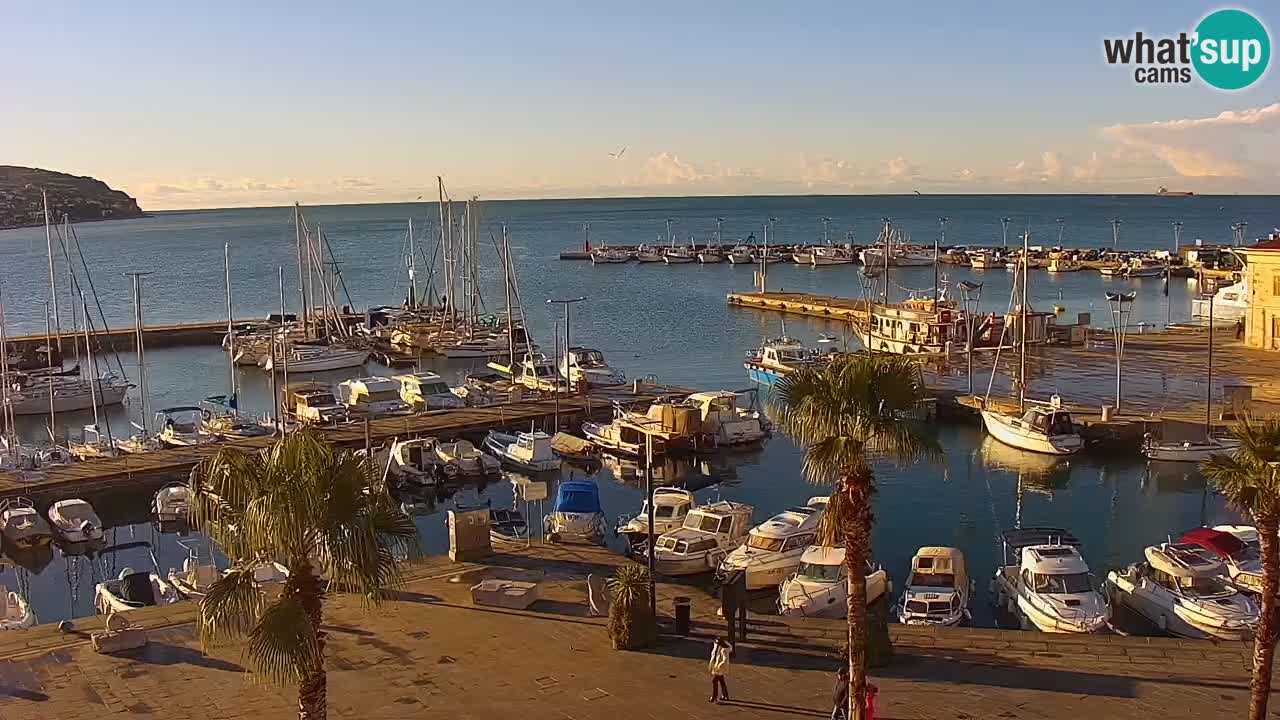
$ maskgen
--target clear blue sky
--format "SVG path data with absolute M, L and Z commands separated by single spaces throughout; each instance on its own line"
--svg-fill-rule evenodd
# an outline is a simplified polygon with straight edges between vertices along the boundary
M 1135 86 L 1131 71 L 1103 63 L 1102 37 L 1187 31 L 1214 5 L 1201 3 L 781 3 L 775 2 L 505 3 L 70 3 L 0 1 L 4 111 L 0 113 L 0 161 L 95 175 L 140 197 L 145 208 L 269 204 L 289 201 L 413 199 L 443 174 L 454 193 L 490 197 L 768 192 L 1037 191 L 1152 191 L 1155 184 L 1233 192 L 1276 192 L 1278 155 L 1280 82 L 1274 69 L 1250 89 L 1228 94 L 1199 85 Z M 1252 111 L 1225 121 L 1166 126 L 1148 124 Z

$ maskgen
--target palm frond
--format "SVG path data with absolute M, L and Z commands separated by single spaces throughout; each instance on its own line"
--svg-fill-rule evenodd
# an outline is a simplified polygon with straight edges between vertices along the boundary
M 198 625 L 202 647 L 207 649 L 221 642 L 237 639 L 249 633 L 257 621 L 262 609 L 262 594 L 254 579 L 253 567 L 236 567 L 231 569 L 209 587 L 199 604 Z
M 1241 445 L 1229 453 L 1216 453 L 1201 464 L 1203 473 L 1235 509 L 1255 517 L 1265 513 L 1274 514 L 1280 511 L 1280 472 L 1270 464 L 1280 461 L 1280 418 L 1273 417 L 1264 420 L 1246 419 L 1232 427 L 1231 434 Z
M 321 649 L 316 630 L 303 606 L 295 596 L 283 595 L 264 609 L 260 620 L 249 634 L 247 649 L 248 656 L 257 673 L 270 682 L 282 685 L 296 683 L 308 674 L 322 666 Z

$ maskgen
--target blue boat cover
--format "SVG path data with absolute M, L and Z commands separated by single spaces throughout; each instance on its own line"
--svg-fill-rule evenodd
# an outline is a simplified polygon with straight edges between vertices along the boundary
M 558 486 L 557 495 L 553 511 L 557 512 L 578 513 L 602 513 L 599 497 L 598 489 L 594 482 L 586 481 L 568 481 L 562 483 Z

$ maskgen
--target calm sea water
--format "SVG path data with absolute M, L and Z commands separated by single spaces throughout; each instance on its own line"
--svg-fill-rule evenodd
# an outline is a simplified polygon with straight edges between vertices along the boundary
M 731 266 L 595 265 L 557 260 L 558 252 L 582 245 L 581 224 L 590 222 L 593 241 L 631 244 L 653 241 L 669 217 L 679 238 L 711 239 L 719 216 L 727 239 L 761 234 L 765 221 L 776 217 L 778 242 L 817 242 L 826 216 L 837 240 L 852 228 L 857 242 L 873 242 L 882 217 L 891 217 L 919 243 L 933 242 L 940 217 L 949 217 L 948 244 L 1000 244 L 1000 217 L 1011 217 L 1010 239 L 1030 222 L 1033 244 L 1057 243 L 1057 218 L 1065 219 L 1064 245 L 1110 247 L 1112 218 L 1122 219 L 1122 248 L 1167 248 L 1173 244 L 1171 222 L 1184 222 L 1184 241 L 1228 242 L 1232 223 L 1249 221 L 1251 237 L 1280 223 L 1280 206 L 1270 197 L 996 196 L 885 196 L 881 197 L 734 198 L 484 202 L 485 234 L 508 225 L 524 303 L 533 334 L 550 350 L 560 310 L 544 305 L 548 298 L 586 296 L 571 318 L 573 340 L 599 348 L 630 377 L 654 374 L 660 381 L 708 389 L 747 387 L 741 355 L 780 329 L 777 317 L 726 307 L 725 293 L 751 287 L 751 269 Z M 900 580 L 915 549 L 926 544 L 952 544 L 965 550 L 978 583 L 977 622 L 986 623 L 985 582 L 999 560 L 998 532 L 1017 523 L 1067 526 L 1084 540 L 1086 556 L 1097 572 L 1138 559 L 1143 547 L 1192 526 L 1235 519 L 1190 467 L 1150 467 L 1132 460 L 1085 457 L 1053 463 L 994 444 L 975 426 L 951 425 L 939 430 L 946 456 L 939 464 L 881 468 L 874 554 Z M 277 308 L 277 267 L 285 267 L 286 301 L 296 308 L 291 208 L 160 213 L 148 219 L 80 225 L 76 229 L 106 315 L 114 327 L 131 324 L 129 270 L 149 271 L 143 299 L 148 324 L 224 318 L 222 245 L 231 246 L 235 313 L 240 318 L 260 317 Z M 91 497 L 122 549 L 91 559 L 54 556 L 39 573 L 10 568 L 0 581 L 28 589 L 42 622 L 91 614 L 93 584 L 125 568 L 178 567 L 192 540 L 156 533 L 146 522 L 150 492 L 119 492 Z M 426 238 L 434 234 L 435 205 L 403 204 L 305 208 L 309 220 L 323 225 L 357 306 L 400 302 L 406 291 L 400 255 L 409 216 Z M 824 491 L 801 479 L 798 448 L 777 436 L 761 451 L 665 468 L 667 479 L 682 478 L 707 498 L 722 497 L 754 504 L 758 519 Z M 1031 294 L 1035 306 L 1065 305 L 1069 314 L 1093 311 L 1095 324 L 1105 324 L 1104 290 L 1137 290 L 1133 323 L 1187 319 L 1194 284 L 1175 279 L 1166 298 L 1160 279 L 1106 281 L 1088 272 L 1063 275 L 1033 274 Z M 11 332 L 42 332 L 48 285 L 43 228 L 0 232 L 0 280 Z M 225 357 L 217 348 L 158 348 L 147 353 L 153 407 L 189 403 L 227 388 Z M 854 266 L 811 269 L 780 264 L 769 269 L 772 288 L 857 296 L 861 291 Z M 443 511 L 456 502 L 510 504 L 510 484 L 497 482 L 442 499 L 435 512 L 417 518 L 427 551 L 440 552 L 447 545 Z M 598 477 L 609 517 L 638 509 L 643 487 L 631 472 L 606 468 Z M 984 281 L 983 311 L 1005 310 L 1012 274 L 946 267 L 948 281 Z M 246 407 L 263 411 L 270 405 L 266 376 L 250 368 L 238 372 Z M 932 268 L 895 269 L 895 293 L 932 287 Z M 501 308 L 501 275 L 489 261 L 482 273 L 488 308 Z M 790 319 L 787 332 L 812 342 L 825 327 L 816 321 Z M 138 400 L 108 414 L 117 434 L 138 417 Z M 472 365 L 426 361 L 424 366 L 456 379 Z M 22 434 L 35 439 L 46 432 L 38 419 L 24 426 Z M 92 418 L 80 415 L 60 418 L 59 424 L 77 428 Z M 65 294 L 65 268 L 57 277 Z

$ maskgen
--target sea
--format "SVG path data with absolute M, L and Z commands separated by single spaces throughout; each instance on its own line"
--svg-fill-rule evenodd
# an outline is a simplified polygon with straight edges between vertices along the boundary
M 766 223 L 772 225 L 772 243 L 820 243 L 826 221 L 833 242 L 873 243 L 886 217 L 916 244 L 933 244 L 945 220 L 945 245 L 998 246 L 1005 242 L 1000 219 L 1009 217 L 1007 243 L 1015 246 L 1029 230 L 1031 245 L 1112 248 L 1114 220 L 1120 220 L 1118 248 L 1132 250 L 1172 249 L 1175 222 L 1181 222 L 1183 243 L 1230 244 L 1233 224 L 1247 223 L 1246 238 L 1265 235 L 1280 222 L 1280 204 L 1275 197 L 1250 196 L 912 195 L 481 201 L 480 280 L 484 309 L 495 313 L 505 302 L 496 250 L 504 231 L 509 239 L 522 307 L 534 336 L 549 353 L 562 329 L 563 309 L 548 300 L 585 298 L 570 308 L 571 342 L 595 347 L 628 376 L 701 389 L 746 389 L 743 355 L 782 330 L 781 317 L 727 306 L 726 293 L 752 289 L 752 268 L 728 265 L 602 264 L 559 260 L 561 251 L 581 249 L 588 231 L 592 244 L 663 243 L 668 220 L 678 242 L 714 240 L 719 219 L 723 242 L 763 240 Z M 1075 533 L 1095 574 L 1139 560 L 1144 547 L 1195 526 L 1239 521 L 1193 467 L 1146 465 L 1139 457 L 1080 457 L 1056 461 L 1011 450 L 987 439 L 976 422 L 937 426 L 944 455 L 938 462 L 878 467 L 874 556 L 900 582 L 916 549 L 929 544 L 962 548 L 976 582 L 975 625 L 1001 622 L 988 606 L 987 583 L 1001 560 L 1000 531 L 1017 526 L 1059 526 Z M 76 225 L 72 256 L 89 304 L 115 329 L 133 325 L 131 272 L 142 273 L 142 314 L 147 325 L 226 319 L 224 245 L 230 257 L 232 306 L 237 319 L 260 318 L 279 310 L 281 273 L 287 310 L 298 310 L 293 207 L 158 212 L 147 218 Z M 164 534 L 148 523 L 150 491 L 128 489 L 88 496 L 110 528 L 108 552 L 66 558 L 58 551 L 32 568 L 7 564 L 0 581 L 29 595 L 41 622 L 92 615 L 94 584 L 130 568 L 168 571 L 193 553 L 209 557 L 207 542 L 197 535 Z M 435 202 L 303 207 L 308 222 L 322 227 L 354 307 L 401 304 L 407 292 L 405 261 L 408 222 L 413 218 L 420 280 L 441 265 L 432 258 L 440 222 Z M 801 449 L 777 434 L 758 450 L 664 464 L 657 479 L 694 488 L 701 500 L 728 499 L 753 505 L 757 521 L 830 490 L 807 482 L 801 472 Z M 1069 317 L 1089 312 L 1099 328 L 1109 322 L 1105 291 L 1136 291 L 1130 324 L 1157 327 L 1189 319 L 1195 281 L 1107 280 L 1092 272 L 1053 275 L 1033 272 L 1028 295 L 1037 310 L 1061 305 Z M 50 282 L 44 227 L 0 231 L 0 291 L 9 334 L 44 332 Z M 150 408 L 190 404 L 229 388 L 227 358 L 219 347 L 150 348 L 146 355 Z M 447 550 L 446 510 L 459 504 L 507 507 L 516 502 L 506 478 L 441 494 L 416 518 L 427 553 Z M 811 268 L 778 263 L 769 269 L 770 289 L 861 296 L 857 266 Z M 613 462 L 594 474 L 609 521 L 640 509 L 644 485 L 636 468 Z M 1008 305 L 1013 273 L 943 266 L 942 279 L 951 286 L 965 279 L 984 284 L 981 312 L 1003 312 Z M 267 375 L 253 368 L 236 369 L 243 409 L 262 413 L 271 407 Z M 933 291 L 933 267 L 894 269 L 892 294 Z M 104 418 L 118 436 L 141 420 L 137 388 Z M 72 315 L 67 266 L 54 237 L 60 326 L 69 327 Z M 811 344 L 833 329 L 819 320 L 787 318 L 785 332 Z M 421 364 L 456 382 L 478 364 L 427 358 Z M 91 413 L 56 417 L 55 433 L 77 435 Z M 19 428 L 24 439 L 48 438 L 48 418 L 30 418 Z M 137 359 L 125 352 L 118 363 L 137 382 Z

